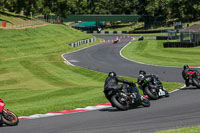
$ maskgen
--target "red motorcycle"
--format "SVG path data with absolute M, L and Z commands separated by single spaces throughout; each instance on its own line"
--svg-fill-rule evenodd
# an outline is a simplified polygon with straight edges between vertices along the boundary
M 200 74 L 198 72 L 194 71 L 187 71 L 185 74 L 185 78 L 186 82 L 190 85 L 197 86 L 195 87 L 200 88 Z
M 4 124 L 11 126 L 15 126 L 18 125 L 19 120 L 16 114 L 15 115 L 12 111 L 8 111 L 10 110 L 4 108 L 5 104 L 1 98 L 0 101 L 0 115 L 1 113 L 0 118 L 1 116 L 0 121 L 0 126 L 2 126 Z

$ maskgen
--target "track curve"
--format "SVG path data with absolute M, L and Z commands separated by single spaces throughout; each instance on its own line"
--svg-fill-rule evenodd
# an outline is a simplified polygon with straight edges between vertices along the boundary
M 72 64 L 79 66 L 97 71 L 108 73 L 110 71 L 114 71 L 118 74 L 120 75 L 132 77 L 137 78 L 139 70 L 144 70 L 148 72 L 146 73 L 151 73 L 159 75 L 160 80 L 164 81 L 175 82 L 184 82 L 181 75 L 182 69 L 183 68 L 174 67 L 154 66 L 150 65 L 140 64 L 136 62 L 132 62 L 128 60 L 121 57 L 119 53 L 122 48 L 129 42 L 133 39 L 131 38 L 126 38 L 128 39 L 124 39 L 119 43 L 115 44 L 109 43 L 100 44 L 93 47 L 92 47 L 68 54 L 65 54 L 62 56 Z M 96 37 L 102 38 L 106 40 L 116 38 L 116 36 L 111 36 L 96 35 Z
M 53 132 L 62 133 L 130 133 L 151 133 L 160 130 L 196 125 L 200 125 L 200 90 L 195 88 L 185 88 L 171 94 L 169 98 L 165 98 L 155 101 L 151 101 L 151 107 L 147 108 L 141 107 L 134 109 L 126 111 L 118 111 L 114 108 L 110 108 L 94 111 L 85 112 L 74 114 L 69 114 L 60 116 L 37 119 L 24 121 L 20 121 L 19 126 L 13 127 L 1 127 L 0 132 L 5 133 L 28 133 L 55 133 Z M 167 81 L 172 81 L 183 82 L 181 75 L 180 77 L 182 68 L 155 67 L 155 66 L 144 65 L 129 61 L 121 57 L 119 54 L 120 49 L 128 43 L 131 39 L 124 39 L 116 45 L 110 44 L 100 44 L 92 47 L 68 54 L 63 55 L 68 61 L 75 65 L 79 65 L 83 67 L 102 72 L 108 72 L 112 70 L 116 71 L 118 74 L 126 76 L 135 77 L 138 75 L 138 70 L 143 69 L 149 72 L 158 74 L 161 79 Z M 115 38 L 114 36 L 106 36 L 106 39 Z M 101 36 L 97 36 L 100 37 L 105 37 Z

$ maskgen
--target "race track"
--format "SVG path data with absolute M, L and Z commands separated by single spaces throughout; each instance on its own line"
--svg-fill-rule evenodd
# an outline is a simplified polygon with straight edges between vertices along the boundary
M 126 39 L 122 39 L 120 43 L 115 44 L 109 43 L 105 43 L 101 44 L 79 51 L 64 55 L 64 58 L 72 64 L 86 68 L 101 72 L 103 72 L 107 73 L 111 71 L 115 71 L 116 73 L 120 75 L 132 77 L 137 78 L 139 71 L 140 70 L 144 70 L 148 73 L 152 73 L 158 75 L 160 79 L 160 80 L 164 81 L 175 82 L 184 82 L 182 78 L 181 73 L 183 68 L 171 67 L 164 67 L 139 64 L 135 62 L 132 62 L 121 57 L 119 53 L 122 48 L 129 42 L 133 39 L 132 38 L 128 38 Z M 105 40 L 116 38 L 116 36 L 102 36 L 100 35 L 96 37 L 107 39 Z
M 167 129 L 184 127 L 194 125 L 200 125 L 200 89 L 192 88 L 185 88 L 170 94 L 170 98 L 163 98 L 155 101 L 151 101 L 151 106 L 147 108 L 142 107 L 125 111 L 119 111 L 114 108 L 108 108 L 100 110 L 71 114 L 38 119 L 30 120 L 20 121 L 19 125 L 14 127 L 9 127 L 5 126 L 0 128 L 0 133 L 151 133 L 160 130 Z M 119 51 L 132 39 L 127 38 L 122 40 L 121 42 L 115 45 L 110 43 L 99 44 L 92 47 L 68 54 L 63 55 L 66 60 L 73 64 L 90 69 L 97 71 L 104 72 L 114 71 L 120 75 L 132 77 L 137 77 L 139 69 L 147 70 L 146 71 L 151 73 L 158 74 L 160 79 L 166 81 L 183 82 L 181 75 L 182 68 L 170 67 L 153 66 L 140 64 L 126 60 L 119 55 Z M 116 38 L 113 36 L 97 36 L 103 38 L 108 39 Z

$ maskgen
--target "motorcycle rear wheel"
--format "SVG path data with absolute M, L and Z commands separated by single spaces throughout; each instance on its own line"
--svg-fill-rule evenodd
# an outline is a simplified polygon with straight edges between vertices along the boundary
M 126 102 L 121 103 L 119 100 L 120 97 L 116 95 L 114 95 L 111 97 L 111 101 L 114 106 L 119 110 L 124 111 L 129 109 L 129 105 L 128 102 L 124 101 Z
M 17 115 L 10 111 L 8 112 L 7 110 L 7 114 L 8 113 L 12 116 L 8 116 L 4 115 L 4 114 L 3 112 L 2 119 L 3 123 L 5 123 L 5 124 L 10 126 L 14 126 L 18 125 L 19 120 L 17 116 Z M 11 121 L 9 117 L 13 117 L 13 118 Z
M 159 98 L 158 94 L 153 94 L 148 87 L 144 87 L 146 88 L 144 90 L 151 99 L 156 100 Z

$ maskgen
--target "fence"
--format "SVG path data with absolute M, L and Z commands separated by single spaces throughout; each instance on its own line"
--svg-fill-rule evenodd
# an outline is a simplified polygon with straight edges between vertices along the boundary
M 81 40 L 77 42 L 72 43 L 68 44 L 73 47 L 75 47 L 79 46 L 83 44 L 95 42 L 96 41 L 96 37 L 93 37 L 95 38 Z
M 168 30 L 150 30 L 148 31 L 84 31 L 82 32 L 87 33 L 102 34 L 136 34 L 151 33 L 168 33 Z
M 182 48 L 185 47 L 183 48 L 193 47 L 200 46 L 200 42 L 193 43 L 191 42 L 166 42 L 164 43 L 163 44 L 164 48 Z
M 178 34 L 177 36 L 156 36 L 156 40 L 169 40 L 167 41 L 171 40 L 175 40 L 179 39 L 179 38 Z
M 4 21 L 0 21 L 0 28 L 11 29 L 15 29 L 27 27 L 33 27 L 34 26 L 46 24 L 48 22 L 43 21 L 45 20 L 39 19 L 35 19 L 37 20 L 17 20 L 13 22 L 14 23 Z

